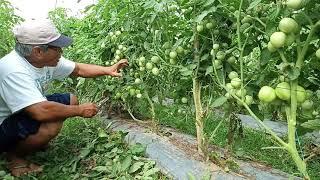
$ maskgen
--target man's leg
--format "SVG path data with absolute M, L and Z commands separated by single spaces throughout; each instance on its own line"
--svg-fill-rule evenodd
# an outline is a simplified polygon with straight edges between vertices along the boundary
M 20 176 L 27 173 L 36 172 L 42 171 L 42 167 L 28 162 L 23 158 L 27 155 L 38 151 L 45 146 L 54 138 L 58 135 L 62 128 L 64 119 L 54 122 L 41 123 L 37 133 L 29 136 L 24 140 L 19 142 L 11 152 L 8 153 L 9 168 L 13 176 Z M 78 101 L 76 96 L 71 95 L 70 100 L 70 105 L 78 105 Z

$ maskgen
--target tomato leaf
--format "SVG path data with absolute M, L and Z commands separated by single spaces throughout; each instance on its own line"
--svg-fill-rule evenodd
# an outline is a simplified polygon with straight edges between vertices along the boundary
M 252 2 L 247 9 L 248 10 L 255 8 L 262 0 L 256 0 Z
M 268 50 L 268 48 L 267 50 L 266 48 L 262 50 L 261 55 L 260 62 L 261 66 L 263 66 L 267 65 L 271 58 L 271 54 Z
M 130 166 L 129 173 L 133 173 L 140 169 L 144 164 L 144 162 L 138 162 L 134 163 L 131 167 Z
M 216 12 L 217 8 L 214 6 L 212 7 L 208 10 L 204 11 L 199 15 L 195 18 L 195 22 L 200 23 L 208 14 L 212 12 Z
M 222 96 L 220 97 L 213 102 L 212 107 L 215 107 L 213 108 L 218 107 L 222 105 L 226 102 L 227 102 L 227 98 L 224 96 Z
M 300 74 L 300 69 L 296 67 L 290 67 L 292 68 L 288 68 L 288 76 L 290 80 L 294 80 L 298 78 Z
M 320 130 L 320 119 L 316 119 L 314 120 L 310 120 L 306 122 L 301 124 L 301 126 L 306 128 L 316 130 Z
M 213 66 L 209 66 L 206 68 L 206 72 L 205 75 L 212 74 L 213 72 Z
M 132 162 L 132 159 L 130 155 L 128 155 L 124 160 L 122 163 L 121 168 L 122 172 L 123 171 L 127 170 L 130 166 Z

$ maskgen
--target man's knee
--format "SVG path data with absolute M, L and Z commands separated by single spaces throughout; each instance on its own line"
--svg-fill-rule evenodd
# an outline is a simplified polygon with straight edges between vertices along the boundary
M 71 94 L 70 95 L 70 105 L 79 105 L 78 99 L 75 95 Z
M 47 139 L 51 139 L 57 136 L 61 130 L 63 125 L 63 121 L 56 121 L 58 122 L 42 123 L 39 130 L 41 134 L 45 134 L 43 135 L 49 138 Z

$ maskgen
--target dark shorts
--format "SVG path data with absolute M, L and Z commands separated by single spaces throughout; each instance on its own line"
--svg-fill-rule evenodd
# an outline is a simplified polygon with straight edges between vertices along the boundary
M 6 119 L 4 121 L 0 126 L 0 153 L 3 152 L 7 151 L 14 147 L 19 141 L 26 139 L 29 135 L 36 134 L 41 124 L 40 122 L 33 119 L 27 114 L 23 111 L 14 114 L 10 116 Z M 64 94 L 54 94 L 46 96 L 47 100 L 56 102 L 68 105 L 70 104 L 70 96 L 69 92 Z

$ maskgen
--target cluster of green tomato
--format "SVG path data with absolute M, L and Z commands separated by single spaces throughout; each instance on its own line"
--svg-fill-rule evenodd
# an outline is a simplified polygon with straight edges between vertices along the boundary
M 247 91 L 245 88 L 241 88 L 242 81 L 241 80 L 239 77 L 237 72 L 233 71 L 231 71 L 228 76 L 229 79 L 231 80 L 230 83 L 225 84 L 228 91 L 225 95 L 228 99 L 232 99 L 232 94 L 236 95 L 238 98 L 243 99 L 244 97 L 244 101 L 247 105 L 251 105 L 253 102 L 253 97 L 249 95 L 247 95 Z M 240 102 L 239 104 L 241 104 Z

